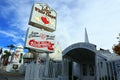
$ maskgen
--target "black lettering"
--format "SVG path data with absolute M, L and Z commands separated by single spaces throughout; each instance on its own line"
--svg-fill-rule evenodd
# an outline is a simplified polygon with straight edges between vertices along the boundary
M 48 10 L 48 8 L 47 6 L 44 10 L 43 6 L 41 10 L 39 8 L 35 7 L 35 11 L 39 12 L 40 13 L 45 14 L 50 17 L 56 19 L 56 17 L 51 15 L 51 11 Z

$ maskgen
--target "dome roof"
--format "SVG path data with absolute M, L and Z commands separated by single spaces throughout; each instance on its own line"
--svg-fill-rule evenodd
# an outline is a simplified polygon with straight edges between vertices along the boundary
M 25 54 L 24 54 L 23 58 L 34 58 L 33 53 L 29 52 Z

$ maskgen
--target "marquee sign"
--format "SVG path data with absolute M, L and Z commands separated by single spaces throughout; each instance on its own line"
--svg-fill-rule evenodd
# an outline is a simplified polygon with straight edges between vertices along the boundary
M 55 35 L 51 34 L 52 33 L 45 31 L 41 31 L 43 30 L 33 27 L 29 27 L 28 30 L 26 38 L 25 47 L 34 49 L 34 50 L 42 52 L 54 52 L 54 41 Z
M 46 4 L 35 3 L 33 6 L 30 18 L 29 23 L 31 25 L 35 27 L 42 28 L 46 30 L 51 32 L 55 31 L 56 27 L 56 20 L 57 12 L 56 14 L 55 10 L 52 9 Z

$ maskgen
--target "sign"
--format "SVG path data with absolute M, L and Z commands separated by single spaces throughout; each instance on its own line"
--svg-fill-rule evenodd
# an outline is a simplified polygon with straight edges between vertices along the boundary
M 19 53 L 15 53 L 13 57 L 13 61 L 11 62 L 15 63 L 19 63 L 20 54 Z
M 56 14 L 55 10 L 52 9 L 46 4 L 35 3 L 33 6 L 30 18 L 29 23 L 29 25 L 31 25 L 35 27 L 37 27 L 41 29 L 42 28 L 46 30 L 51 32 L 55 31 L 56 27 L 56 20 L 57 12 Z
M 41 31 L 43 30 L 33 27 L 29 27 L 28 30 L 27 34 L 26 39 L 25 47 L 34 49 L 35 50 L 41 52 L 54 52 L 54 41 L 55 35 L 51 34 L 52 33 L 45 31 Z

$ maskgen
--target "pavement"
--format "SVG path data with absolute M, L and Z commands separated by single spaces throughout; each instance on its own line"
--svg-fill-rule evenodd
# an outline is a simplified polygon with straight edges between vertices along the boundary
M 7 72 L 3 69 L 0 69 L 0 80 L 26 80 L 24 78 L 25 76 L 24 75 L 19 73 L 20 72 Z

